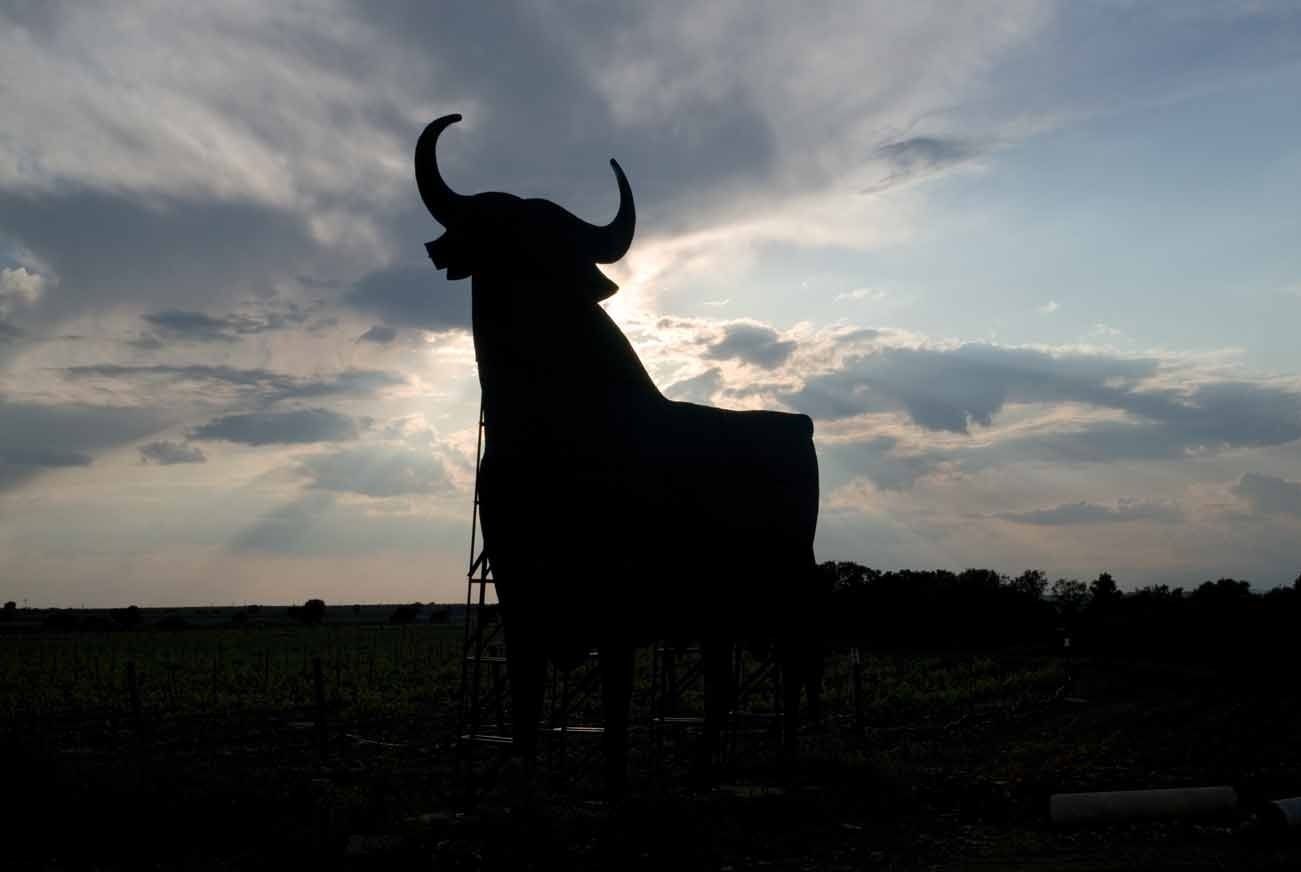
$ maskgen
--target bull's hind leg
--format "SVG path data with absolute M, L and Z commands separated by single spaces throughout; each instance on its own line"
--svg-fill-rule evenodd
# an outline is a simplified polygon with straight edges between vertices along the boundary
M 507 596 L 501 595 L 503 623 L 506 631 L 507 669 L 512 703 L 511 726 L 512 750 L 521 760 L 531 777 L 537 760 L 538 732 L 542 709 L 546 667 L 546 650 L 527 618 L 522 619 L 510 606 L 517 605 Z
M 793 762 L 798 749 L 798 740 L 801 688 L 806 676 L 803 661 L 806 654 L 798 643 L 784 642 L 778 645 L 776 652 L 782 673 L 782 748 L 783 756 L 788 763 Z
M 818 639 L 810 642 L 802 662 L 808 705 L 809 720 L 816 727 L 822 723 L 822 687 L 825 663 L 825 655 L 822 642 Z
M 606 787 L 609 800 L 614 801 L 622 798 L 626 790 L 629 712 L 633 681 L 634 648 L 624 643 L 602 645 L 600 649 L 600 660 L 604 722 L 603 745 L 606 767 Z
M 538 732 L 542 709 L 546 660 L 541 646 L 523 645 L 511 641 L 508 645 L 507 665 L 512 697 L 512 744 L 531 773 L 537 758 Z
M 723 758 L 723 742 L 733 702 L 732 669 L 733 644 L 730 640 L 714 639 L 701 641 L 701 654 L 703 661 L 705 692 L 705 721 L 692 770 L 692 780 L 699 786 L 710 786 L 716 778 L 717 769 Z

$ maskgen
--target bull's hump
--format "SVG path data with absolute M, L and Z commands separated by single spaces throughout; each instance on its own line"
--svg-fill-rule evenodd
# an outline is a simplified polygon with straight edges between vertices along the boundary
M 812 439 L 814 432 L 813 421 L 810 416 L 800 413 L 792 413 L 776 411 L 758 411 L 753 414 L 765 416 L 775 421 L 772 426 L 781 428 L 795 437 L 807 439 Z
M 674 402 L 670 404 L 681 409 L 690 416 L 698 416 L 702 423 L 712 421 L 714 426 L 726 428 L 735 427 L 747 430 L 757 435 L 786 439 L 807 440 L 813 438 L 814 428 L 812 419 L 807 414 L 767 410 L 730 410 L 682 402 Z

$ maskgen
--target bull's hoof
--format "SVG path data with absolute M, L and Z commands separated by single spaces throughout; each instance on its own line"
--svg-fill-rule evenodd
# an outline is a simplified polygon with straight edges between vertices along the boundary
M 708 757 L 701 758 L 697 757 L 690 767 L 687 774 L 686 783 L 689 789 L 696 792 L 708 792 L 718 785 L 720 779 L 718 769 Z
M 626 758 L 616 760 L 607 760 L 604 772 L 604 797 L 612 806 L 623 800 L 627 793 L 628 778 Z
M 535 765 L 530 762 L 512 757 L 503 762 L 485 799 L 489 805 L 515 810 L 520 809 L 528 809 L 538 804 L 538 773 Z

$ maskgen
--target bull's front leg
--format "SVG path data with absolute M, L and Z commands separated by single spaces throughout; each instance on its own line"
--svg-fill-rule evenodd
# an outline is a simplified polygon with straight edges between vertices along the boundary
M 511 692 L 512 710 L 512 748 L 524 763 L 526 772 L 531 779 L 536 764 L 539 726 L 542 709 L 545 684 L 546 658 L 544 647 L 523 633 L 511 633 L 508 626 L 507 647 L 507 668 Z
M 714 639 L 701 641 L 705 686 L 705 721 L 697 751 L 691 778 L 701 786 L 711 785 L 716 777 L 717 769 L 723 758 L 723 744 L 733 702 L 732 660 L 733 644 L 731 639 Z
M 633 678 L 634 648 L 625 643 L 603 644 L 600 649 L 600 660 L 604 724 L 603 745 L 606 767 L 606 791 L 611 802 L 621 800 L 626 790 L 629 710 L 631 701 Z
M 776 652 L 782 673 L 782 751 L 785 762 L 789 764 L 793 762 L 798 750 L 798 737 L 801 690 L 806 674 L 804 666 L 805 652 L 799 644 L 786 641 L 777 645 Z

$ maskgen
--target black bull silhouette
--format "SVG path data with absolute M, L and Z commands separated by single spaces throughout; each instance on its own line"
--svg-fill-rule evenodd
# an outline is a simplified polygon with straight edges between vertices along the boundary
M 700 639 L 706 674 L 706 724 L 697 762 L 706 772 L 717 748 L 730 700 L 730 655 L 737 640 L 775 644 L 783 667 L 786 749 L 793 749 L 801 684 L 818 677 L 822 654 L 813 636 L 821 590 L 813 552 L 818 503 L 818 468 L 808 416 L 768 411 L 730 411 L 668 400 L 660 393 L 625 336 L 598 304 L 618 289 L 595 265 L 619 260 L 631 245 L 636 217 L 631 189 L 618 163 L 611 160 L 621 196 L 617 215 L 607 226 L 591 225 L 551 202 L 495 192 L 466 196 L 452 191 L 439 174 L 435 151 L 441 131 L 461 117 L 449 114 L 429 124 L 418 141 L 415 157 L 417 183 L 425 205 L 447 232 L 426 247 L 433 263 L 451 279 L 472 277 L 473 335 L 484 407 L 486 440 L 480 474 L 481 522 L 507 632 L 515 746 L 527 762 L 534 758 L 546 659 L 565 665 L 594 645 L 600 652 L 609 788 L 623 788 L 633 649 L 657 639 Z

